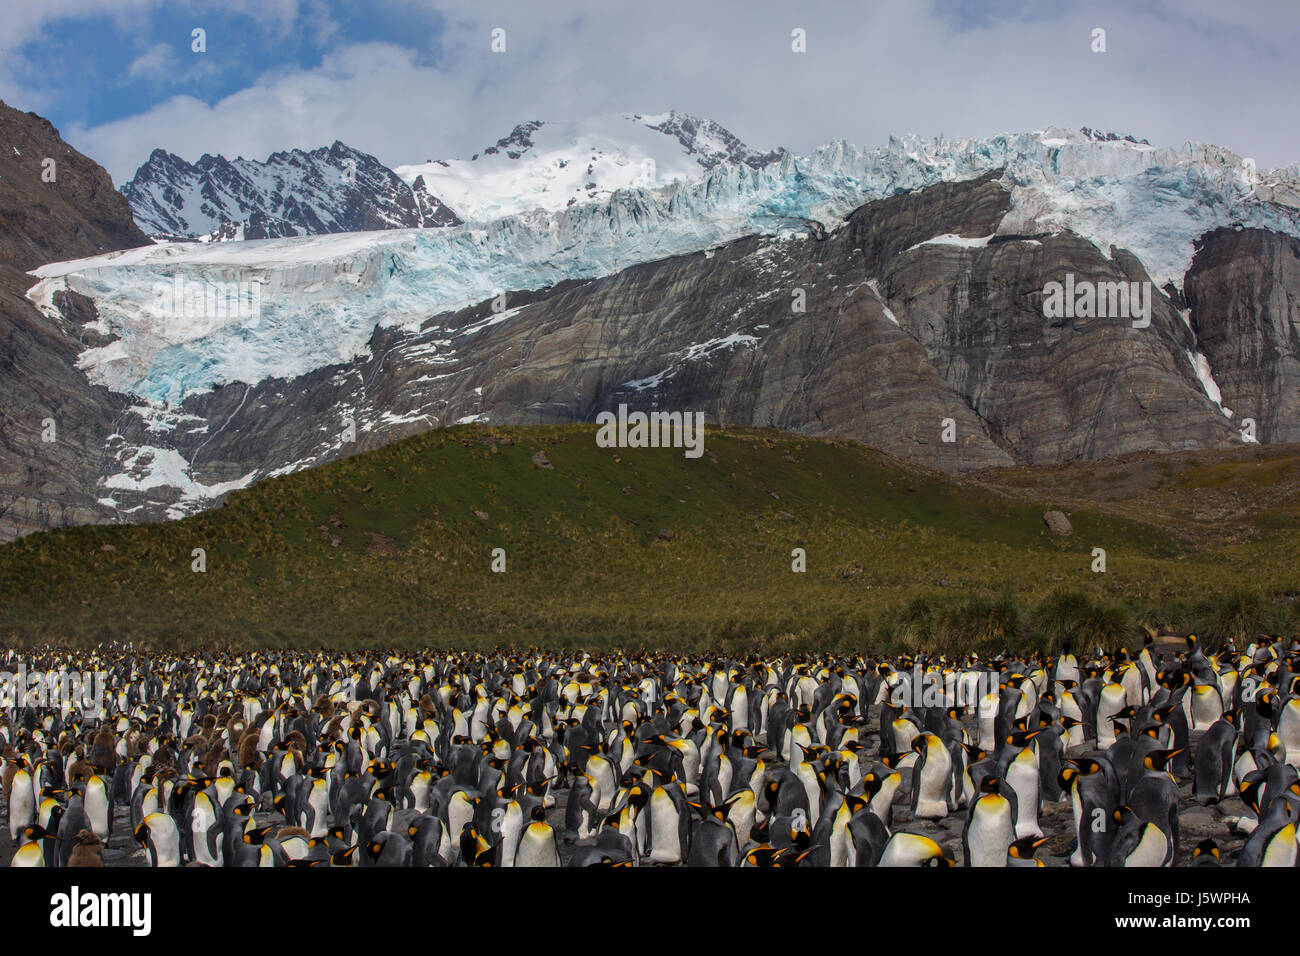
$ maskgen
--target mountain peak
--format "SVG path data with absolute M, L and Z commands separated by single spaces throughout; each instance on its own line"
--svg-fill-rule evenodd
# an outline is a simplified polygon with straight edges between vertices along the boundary
M 430 160 L 420 164 L 396 167 L 396 173 L 409 184 L 419 178 L 467 220 L 482 221 L 539 210 L 555 211 L 608 198 L 620 189 L 657 188 L 671 183 L 697 180 L 722 163 L 743 164 L 757 170 L 787 155 L 782 149 L 764 153 L 750 148 L 719 123 L 678 111 L 656 114 L 627 113 L 597 116 L 571 123 L 533 119 L 517 124 L 510 134 L 466 160 Z
M 307 151 L 297 148 L 275 152 L 262 162 L 205 153 L 193 166 L 180 157 L 157 148 L 123 189 L 138 223 L 153 235 L 181 238 L 250 239 L 397 228 L 456 225 L 461 219 L 427 189 L 416 191 L 371 155 L 336 139 L 332 144 Z
M 711 169 L 721 162 L 742 163 L 753 168 L 760 168 L 780 159 L 787 152 L 782 148 L 764 153 L 751 149 L 726 128 L 712 120 L 673 110 L 665 114 L 651 115 L 632 114 L 630 118 L 643 123 L 649 128 L 675 138 L 705 169 Z

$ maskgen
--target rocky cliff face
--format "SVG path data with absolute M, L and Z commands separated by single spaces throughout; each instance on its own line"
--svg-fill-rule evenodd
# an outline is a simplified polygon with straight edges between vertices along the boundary
M 469 421 L 524 423 L 586 420 L 626 403 L 631 409 L 705 412 L 707 420 L 858 439 L 897 455 L 956 472 L 1017 463 L 1062 463 L 1130 453 L 1224 446 L 1242 441 L 1236 424 L 1219 405 L 1247 408 L 1249 389 L 1295 394 L 1294 314 L 1282 308 L 1300 292 L 1293 240 L 1266 232 L 1209 237 L 1186 279 L 1188 312 L 1153 285 L 1149 326 L 1135 329 L 1130 317 L 1045 318 L 1044 287 L 1070 273 L 1077 282 L 1147 282 L 1142 265 L 1123 250 L 1104 251 L 1075 235 L 995 235 L 1008 207 L 1008 194 L 994 172 L 967 182 L 943 184 L 863 206 L 835 233 L 745 238 L 711 250 L 638 265 L 600 279 L 570 282 L 430 317 L 418 330 L 375 329 L 366 358 L 294 377 L 220 386 L 173 406 L 122 417 L 101 456 L 87 463 L 84 481 L 97 486 L 97 520 L 147 520 L 189 513 L 252 481 L 375 447 L 427 428 Z M 1261 432 L 1295 426 L 1295 410 L 1280 396 Z M 89 299 L 64 302 L 71 327 L 91 320 Z
M 90 385 L 75 363 L 82 348 L 81 326 L 70 302 L 68 322 L 52 322 L 35 309 L 24 294 L 33 282 L 24 271 L 51 260 L 98 254 L 150 242 L 133 222 L 129 207 L 102 168 L 67 145 L 47 119 L 0 104 L 0 541 L 48 527 L 104 520 L 103 509 L 95 504 L 95 478 L 114 417 L 129 404 L 127 398 Z
M 148 237 L 134 224 L 126 199 L 115 189 L 107 171 L 66 144 L 49 121 L 32 113 L 21 112 L 0 101 L 0 263 L 24 271 L 51 261 L 89 256 L 149 243 Z
M 1199 245 L 1186 288 L 1192 321 L 1222 395 L 1223 406 L 1234 410 L 1237 420 L 1254 419 L 1260 442 L 1276 443 L 1300 440 L 1300 240 L 1257 229 L 1221 229 L 1207 235 Z
M 875 181 L 895 184 L 836 223 L 794 188 L 809 179 L 793 157 L 720 160 L 702 183 L 662 195 L 620 191 L 608 205 L 459 229 L 344 235 L 310 242 L 181 244 L 56 269 L 32 294 L 45 316 L 20 297 L 36 280 L 11 268 L 0 288 L 7 346 L 0 359 L 0 538 L 67 523 L 158 520 L 212 507 L 228 491 L 446 424 L 589 421 L 615 407 L 704 413 L 711 428 L 735 423 L 850 438 L 954 473 L 1018 463 L 1055 463 L 1239 443 L 1243 417 L 1255 420 L 1259 441 L 1297 440 L 1299 240 L 1264 227 L 1211 231 L 1170 278 L 1178 248 L 1109 210 L 1093 216 L 1088 237 L 1042 214 L 1041 196 L 1068 196 L 1054 181 L 1027 192 L 1012 169 L 988 165 L 992 147 L 971 151 L 973 172 L 959 182 L 938 181 L 940 163 L 913 170 L 912 145 L 903 141 L 870 158 L 822 151 L 809 166 L 825 195 L 842 198 Z M 172 270 L 203 283 L 264 280 L 267 309 L 248 323 L 221 316 L 146 312 L 154 281 Z M 34 252 L 27 232 L 10 244 L 14 262 L 83 255 L 139 238 L 118 203 L 55 230 L 56 246 Z M 1133 291 L 1144 315 L 1046 307 L 1052 285 Z M 1139 164 L 1126 190 L 1146 196 L 1150 147 L 1121 143 L 1119 161 Z M 693 150 L 732 148 L 706 127 L 680 124 L 651 134 L 688 137 Z M 1193 150 L 1170 156 L 1159 181 L 1200 181 Z M 1292 207 L 1264 199 L 1250 221 L 1290 223 Z M 520 127 L 499 149 L 528 154 L 540 129 Z M 1016 146 L 1017 164 L 1029 161 L 1058 140 L 1037 135 Z M 546 287 L 482 297 L 506 276 Z M 1098 230 L 1148 244 L 1141 255 L 1097 239 Z M 745 235 L 736 224 L 776 222 L 767 235 Z M 1069 147 L 1095 163 L 1091 139 Z
M 193 164 L 158 148 L 122 189 L 139 223 L 156 235 L 186 238 L 253 239 L 384 229 L 457 225 L 461 220 L 426 188 L 422 179 L 409 185 L 371 155 L 339 142 L 310 151 L 296 149 L 273 154 L 264 162 L 205 155 Z

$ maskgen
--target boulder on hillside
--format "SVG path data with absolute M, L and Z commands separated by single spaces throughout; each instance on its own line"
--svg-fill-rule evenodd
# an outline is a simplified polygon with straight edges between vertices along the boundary
M 1058 510 L 1052 510 L 1044 513 L 1043 520 L 1053 534 L 1060 536 L 1066 536 L 1072 533 L 1072 526 L 1065 514 Z

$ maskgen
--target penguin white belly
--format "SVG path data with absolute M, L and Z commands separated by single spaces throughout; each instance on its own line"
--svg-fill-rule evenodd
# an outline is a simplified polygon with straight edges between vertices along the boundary
M 652 795 L 650 807 L 650 831 L 651 844 L 650 859 L 651 863 L 670 864 L 681 862 L 682 855 L 677 808 L 665 791 L 660 788 Z
M 1300 699 L 1292 698 L 1284 707 L 1277 726 L 1277 735 L 1285 749 L 1285 762 L 1293 767 L 1300 768 Z
M 1191 725 L 1189 729 L 1193 731 L 1205 730 L 1222 716 L 1222 702 L 1217 688 L 1211 685 L 1192 688 Z
M 841 802 L 836 810 L 830 827 L 829 840 L 829 866 L 833 868 L 841 868 L 846 866 L 846 860 L 852 841 L 852 836 L 848 828 L 852 815 L 846 802 Z
M 523 816 L 521 807 L 518 803 L 512 801 L 505 811 L 501 826 L 501 867 L 515 867 L 515 861 L 523 829 Z
M 881 787 L 870 801 L 869 808 L 883 822 L 888 824 L 892 804 L 901 782 L 901 775 L 897 772 L 893 772 L 883 781 Z
M 1143 671 L 1139 668 L 1135 666 L 1126 669 L 1120 682 L 1124 689 L 1126 700 L 1137 706 L 1146 702 L 1147 695 L 1143 680 Z
M 106 784 L 101 778 L 96 777 L 94 782 L 86 788 L 84 800 L 84 811 L 92 832 L 103 841 L 108 841 L 111 823 L 110 816 L 110 809 L 107 797 Z
M 845 751 L 844 754 L 845 765 L 848 777 L 849 790 L 855 792 L 862 780 L 862 771 L 860 762 L 856 753 Z
M 804 761 L 799 764 L 797 772 L 798 777 L 807 797 L 809 805 L 809 826 L 815 826 L 820 815 L 822 798 L 820 782 L 817 777 L 815 769 L 811 763 Z
M 559 867 L 559 858 L 553 828 L 544 823 L 538 821 L 530 824 L 523 832 L 516 855 L 515 867 Z
M 1272 867 L 1295 868 L 1297 858 L 1297 830 L 1294 824 L 1288 823 L 1277 832 L 1270 840 L 1266 848 L 1260 866 L 1265 867 Z
M 1016 839 L 1016 832 L 1012 822 L 1010 803 L 1004 798 L 991 795 L 993 799 L 982 798 L 977 802 L 966 837 L 968 856 L 967 865 L 973 867 L 1006 867 L 1008 848 Z
M 730 795 L 734 776 L 734 768 L 730 759 L 724 753 L 719 755 L 718 765 L 717 780 L 722 800 Z
M 1138 845 L 1125 861 L 1124 867 L 1160 867 L 1164 865 L 1164 861 L 1169 848 L 1168 841 L 1163 831 L 1153 824 L 1147 824 Z
M 1115 727 L 1112 718 L 1127 706 L 1126 692 L 1121 685 L 1112 683 L 1103 687 L 1098 704 L 1095 730 L 1098 749 L 1106 750 L 1116 741 Z
M 978 715 L 979 729 L 979 747 L 991 753 L 997 748 L 997 742 L 995 728 L 995 721 L 999 708 L 999 700 L 997 695 L 990 694 L 984 696 L 979 703 Z
M 13 779 L 9 800 L 9 826 L 11 838 L 14 842 L 18 841 L 25 827 L 34 822 L 35 804 L 30 777 L 25 770 L 18 770 Z
M 27 843 L 17 849 L 9 866 L 17 868 L 24 868 L 45 867 L 45 862 L 43 849 L 39 841 Z
M 915 817 L 923 819 L 941 819 L 947 816 L 949 809 L 948 803 L 952 784 L 952 760 L 946 748 L 941 743 L 927 748 L 925 763 L 921 767 L 916 804 Z
M 1043 835 L 1038 822 L 1038 812 L 1040 781 L 1039 769 L 1031 748 L 1025 748 L 1010 765 L 1007 772 L 1007 782 L 1017 794 L 1017 813 L 1016 830 L 1017 838 L 1033 837 L 1037 838 Z
M 309 815 L 310 819 L 309 833 L 311 837 L 316 838 L 323 837 L 328 830 L 328 786 L 320 781 L 314 781 L 308 800 L 310 811 Z
M 754 825 L 756 805 L 752 792 L 748 791 L 742 791 L 740 796 L 728 811 L 727 818 L 736 833 L 739 843 L 743 846 L 748 839 Z
M 1082 802 L 1078 793 L 1077 787 L 1072 787 L 1070 793 L 1073 820 L 1076 836 L 1076 846 L 1069 859 L 1070 867 L 1081 867 L 1086 865 L 1082 849 L 1082 825 L 1083 809 Z
M 209 848 L 209 832 L 215 826 L 215 822 L 210 813 L 202 812 L 196 807 L 192 817 L 192 832 L 196 862 L 211 867 L 222 867 L 223 847 L 219 838 L 214 841 L 213 848 Z
M 447 813 L 447 828 L 449 839 L 458 845 L 463 828 L 473 820 L 474 807 L 465 799 L 453 798 L 449 803 Z
M 150 828 L 148 837 L 156 858 L 155 867 L 180 867 L 179 832 L 175 823 L 169 815 L 160 812 L 149 815 L 144 822 Z
M 895 736 L 895 745 L 897 752 L 904 753 L 908 752 L 915 738 L 920 735 L 920 730 L 909 720 L 900 718 L 893 721 L 893 728 Z
M 1061 716 L 1079 722 L 1071 725 L 1066 732 L 1064 744 L 1067 749 L 1083 745 L 1085 738 L 1085 732 L 1082 722 L 1083 716 L 1082 711 L 1072 693 L 1066 691 L 1061 695 L 1059 708 Z

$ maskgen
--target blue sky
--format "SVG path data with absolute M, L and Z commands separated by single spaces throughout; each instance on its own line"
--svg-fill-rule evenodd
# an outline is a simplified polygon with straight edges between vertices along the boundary
M 801 152 L 840 137 L 868 146 L 904 132 L 968 137 L 1070 124 L 1130 132 L 1159 144 L 1214 141 L 1269 166 L 1300 162 L 1300 110 L 1293 92 L 1300 65 L 1300 5 L 1290 0 L 1154 0 L 1150 2 L 1027 0 L 607 0 L 595 5 L 552 0 L 386 0 L 348 5 L 317 0 L 231 0 L 219 3 L 148 0 L 45 0 L 8 9 L 0 20 L 0 99 L 49 117 L 71 143 L 106 165 L 120 185 L 157 145 L 193 160 L 205 151 L 262 158 L 274 150 L 343 140 L 392 164 L 474 153 L 526 118 L 569 120 L 600 113 L 678 109 L 715 118 L 757 148 L 785 145 Z M 807 53 L 789 49 L 794 27 L 807 31 Z M 506 53 L 491 52 L 491 30 L 506 29 Z M 1107 52 L 1092 52 L 1091 31 L 1106 29 Z M 191 51 L 192 29 L 206 30 L 206 53 Z

